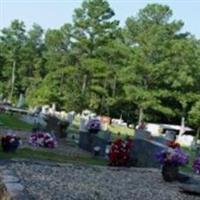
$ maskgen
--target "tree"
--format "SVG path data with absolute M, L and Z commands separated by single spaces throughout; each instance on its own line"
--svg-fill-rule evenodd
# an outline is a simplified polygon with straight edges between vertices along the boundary
M 43 28 L 36 24 L 29 30 L 25 30 L 25 24 L 17 20 L 13 21 L 10 26 L 0 31 L 0 98 L 5 97 L 15 102 L 21 94 L 26 97 L 28 105 L 36 105 L 55 102 L 58 108 L 80 112 L 84 109 L 89 108 L 102 115 L 107 114 L 113 117 L 121 116 L 129 122 L 135 122 L 138 115 L 139 123 L 144 119 L 160 122 L 178 123 L 182 117 L 182 126 L 194 110 L 198 113 L 198 103 L 200 92 L 199 84 L 200 76 L 200 42 L 188 33 L 182 33 L 183 21 L 171 21 L 172 11 L 168 6 L 157 4 L 151 4 L 140 10 L 137 16 L 128 18 L 124 28 L 120 28 L 119 21 L 113 19 L 115 14 L 107 0 L 84 0 L 80 8 L 75 10 L 72 24 L 67 23 L 57 29 L 48 29 L 44 35 Z
M 53 102 L 56 103 L 58 108 L 61 109 L 65 108 L 67 111 L 73 110 L 77 112 L 81 112 L 83 107 L 86 105 L 84 105 L 84 101 L 80 96 L 81 86 L 80 86 L 78 81 L 75 81 L 78 79 L 79 73 L 76 67 L 72 66 L 68 66 L 63 69 L 58 69 L 55 71 L 49 72 L 45 77 L 43 81 L 34 89 L 28 92 L 28 100 L 32 105 L 49 104 Z M 63 83 L 61 87 L 60 83 L 60 78 L 61 74 L 63 77 Z M 62 87 L 61 89 L 59 88 Z
M 21 54 L 22 58 L 21 62 L 21 66 L 19 70 L 19 76 L 21 80 L 19 85 L 17 86 L 19 87 L 22 94 L 26 95 L 27 91 L 33 88 L 33 87 L 37 87 L 38 82 L 43 78 L 45 74 L 44 63 L 45 62 L 43 57 L 44 47 L 43 34 L 43 30 L 39 25 L 35 24 L 30 28 L 32 29 L 28 31 L 27 36 L 26 42 L 23 49 Z
M 197 101 L 192 107 L 189 113 L 189 119 L 190 123 L 196 127 L 197 129 L 196 140 L 199 139 L 200 135 L 200 101 Z
M 108 73 L 110 66 L 106 59 L 103 60 L 101 56 L 104 50 L 112 41 L 116 39 L 118 34 L 119 29 L 118 24 L 120 23 L 116 20 L 111 20 L 114 15 L 114 11 L 110 7 L 107 1 L 103 0 L 94 0 L 90 1 L 83 1 L 81 8 L 75 10 L 75 13 L 73 17 L 74 26 L 73 39 L 74 37 L 73 47 L 72 51 L 77 55 L 77 63 L 78 69 L 79 67 L 82 89 L 81 96 L 89 96 L 90 101 L 88 107 L 94 109 L 99 112 L 103 112 L 103 106 L 106 102 L 106 99 L 108 95 L 107 87 L 108 83 Z
M 25 31 L 25 27 L 24 23 L 17 20 L 16 20 L 11 23 L 10 27 L 2 29 L 2 33 L 1 37 L 2 47 L 4 51 L 3 55 L 5 56 L 6 60 L 6 62 L 4 70 L 4 77 L 10 79 L 10 84 L 7 85 L 10 87 L 9 99 L 12 100 L 15 90 L 16 81 L 19 81 L 17 72 L 19 67 L 20 67 L 21 56 L 21 52 L 25 44 L 26 40 Z
M 162 105 L 162 99 L 168 92 L 163 84 L 163 80 L 167 79 L 168 74 L 166 73 L 171 66 L 170 63 L 170 52 L 168 49 L 170 48 L 171 42 L 178 34 L 183 24 L 181 21 L 174 21 L 170 22 L 170 18 L 172 17 L 172 12 L 169 7 L 157 4 L 150 4 L 152 5 L 147 5 L 144 9 L 140 10 L 137 17 L 132 17 L 127 19 L 125 28 L 124 33 L 125 31 L 126 43 L 130 46 L 132 53 L 132 58 L 130 62 L 128 67 L 122 70 L 122 78 L 124 75 L 124 88 L 127 98 L 131 102 L 136 104 L 139 110 L 139 119 L 138 121 L 140 124 L 144 117 L 144 112 L 151 108 L 152 109 L 172 115 L 173 113 L 171 109 L 166 107 Z
M 174 100 L 178 102 L 180 106 L 180 110 L 181 124 L 182 128 L 179 134 L 183 134 L 185 123 L 185 118 L 187 117 L 187 113 L 193 103 L 199 99 L 199 94 L 198 81 L 200 77 L 199 70 L 199 61 L 198 63 L 199 55 L 199 45 L 195 38 L 189 37 L 182 37 L 180 38 L 175 38 L 171 43 L 171 58 L 170 60 L 171 66 L 168 70 L 168 76 L 165 80 L 166 85 L 165 86 L 169 88 L 171 96 Z
M 57 70 L 57 69 L 66 67 L 68 65 L 73 64 L 70 57 L 71 55 L 71 49 L 72 41 L 71 43 L 72 35 L 72 31 L 73 29 L 71 24 L 65 24 L 59 29 L 49 29 L 46 34 L 45 37 L 45 44 L 46 50 L 44 54 L 44 56 L 47 62 L 46 63 L 47 70 L 54 71 L 52 70 Z
M 76 41 L 74 45 L 78 48 L 79 52 L 78 51 L 79 55 L 83 55 L 83 56 L 92 58 L 96 56 L 96 50 L 107 44 L 107 42 L 114 38 L 116 38 L 116 33 L 118 29 L 118 24 L 120 23 L 116 20 L 111 20 L 111 19 L 115 14 L 113 10 L 110 7 L 107 1 L 105 0 L 87 0 L 82 3 L 82 4 L 81 8 L 76 9 L 74 14 L 73 17 L 74 27 L 74 31 L 73 36 L 75 40 Z

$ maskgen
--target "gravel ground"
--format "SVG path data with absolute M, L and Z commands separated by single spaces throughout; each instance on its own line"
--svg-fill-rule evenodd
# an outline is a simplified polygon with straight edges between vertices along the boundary
M 20 179 L 25 188 L 25 190 L 31 200 L 123 200 L 121 199 L 128 200 L 200 200 L 200 197 L 188 195 L 179 192 L 179 183 L 167 183 L 163 181 L 159 170 L 155 169 L 142 169 L 134 168 L 124 169 L 105 167 L 88 166 L 68 164 L 58 165 L 54 165 L 42 163 L 20 162 L 15 162 L 11 163 L 7 163 L 5 168 L 12 170 Z

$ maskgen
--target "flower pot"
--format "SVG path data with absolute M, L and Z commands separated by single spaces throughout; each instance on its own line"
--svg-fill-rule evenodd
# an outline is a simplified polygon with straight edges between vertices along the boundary
M 17 149 L 19 145 L 19 141 L 17 140 L 14 141 L 10 143 L 2 143 L 2 148 L 4 152 L 15 152 Z
M 93 134 L 96 134 L 100 131 L 97 129 L 89 129 L 89 132 Z
M 165 163 L 162 167 L 162 175 L 164 180 L 168 182 L 170 182 L 174 181 L 178 179 L 178 173 L 179 175 L 178 171 L 179 172 L 178 166 L 168 163 Z
M 59 130 L 60 134 L 59 137 L 62 138 L 66 138 L 67 136 L 67 129 L 69 126 L 69 122 L 60 122 L 59 125 Z

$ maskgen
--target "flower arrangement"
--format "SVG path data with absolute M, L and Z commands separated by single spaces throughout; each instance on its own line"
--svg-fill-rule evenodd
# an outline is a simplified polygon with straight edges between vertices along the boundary
M 88 122 L 87 127 L 88 131 L 91 133 L 98 133 L 100 131 L 101 127 L 101 123 L 99 119 L 92 119 Z
M 1 142 L 2 147 L 3 151 L 8 152 L 15 152 L 18 147 L 20 143 L 20 138 L 13 134 L 8 133 L 8 134 L 2 137 Z
M 194 166 L 192 166 L 195 173 L 200 174 L 200 156 L 199 156 L 194 160 L 193 165 Z
M 169 182 L 177 180 L 179 180 L 179 166 L 182 166 L 188 164 L 189 158 L 181 149 L 182 148 L 176 148 L 174 149 L 170 148 L 168 149 L 167 149 L 157 153 L 156 156 L 157 160 L 162 164 L 162 175 L 164 180 Z
M 111 146 L 109 154 L 108 153 L 109 159 L 109 165 L 114 166 L 127 166 L 127 165 L 130 160 L 130 156 L 132 145 L 132 140 L 130 139 L 124 140 L 120 139 L 116 139 Z
M 180 148 L 176 148 L 174 149 L 170 149 L 164 150 L 160 152 L 159 151 L 156 155 L 157 160 L 163 165 L 164 164 L 170 164 L 176 166 L 180 166 L 188 164 L 189 159 L 188 155 L 183 152 Z
M 55 148 L 57 146 L 57 142 L 55 138 L 56 137 L 54 137 L 50 134 L 45 132 L 39 131 L 38 131 L 34 133 L 29 137 L 29 144 L 35 147 L 40 147 Z

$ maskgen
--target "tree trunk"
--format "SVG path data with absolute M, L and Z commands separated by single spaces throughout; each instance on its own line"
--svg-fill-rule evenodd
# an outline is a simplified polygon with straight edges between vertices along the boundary
M 9 97 L 10 101 L 12 101 L 12 99 L 14 91 L 15 77 L 16 66 L 16 62 L 14 59 L 13 63 L 12 72 L 11 85 L 10 99 Z
M 101 98 L 100 112 L 101 115 L 103 111 L 103 109 L 107 106 L 104 104 L 106 104 L 105 100 L 105 96 L 103 95 Z M 104 79 L 104 81 L 103 88 L 106 89 L 107 85 L 107 79 Z
M 62 70 L 62 72 L 60 82 L 60 93 L 62 96 L 63 92 L 63 88 L 64 78 L 64 74 Z
M 87 75 L 84 75 L 83 79 L 83 83 L 81 93 L 84 94 L 85 92 L 87 80 Z
M 116 92 L 116 76 L 115 76 L 113 81 L 112 90 L 112 97 L 114 97 Z
M 141 125 L 142 120 L 143 122 L 144 116 L 144 112 L 143 108 L 140 107 L 139 110 L 139 116 L 138 125 Z
M 196 140 L 198 140 L 200 135 L 200 127 L 198 127 L 196 136 Z
M 181 127 L 179 132 L 179 136 L 181 136 L 185 131 L 185 120 L 186 112 L 187 102 L 186 101 L 182 101 L 180 102 L 182 106 L 181 124 Z
M 181 120 L 181 127 L 179 133 L 180 137 L 185 131 L 185 119 L 184 115 L 182 115 Z
M 194 145 L 196 148 L 195 147 L 196 151 L 196 156 L 199 156 L 200 150 L 198 143 L 198 140 L 200 136 L 200 127 L 198 127 L 196 135 L 194 139 Z

